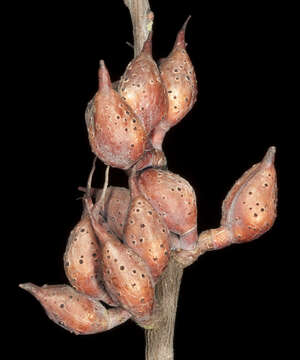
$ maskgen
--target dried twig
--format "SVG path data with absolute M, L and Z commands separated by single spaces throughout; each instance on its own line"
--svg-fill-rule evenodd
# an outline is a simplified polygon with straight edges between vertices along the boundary
M 147 38 L 149 33 L 152 29 L 154 15 L 150 8 L 149 1 L 147 0 L 124 0 L 125 5 L 129 8 L 130 13 L 133 27 L 134 47 L 134 56 L 137 56 L 141 51 L 144 43 Z

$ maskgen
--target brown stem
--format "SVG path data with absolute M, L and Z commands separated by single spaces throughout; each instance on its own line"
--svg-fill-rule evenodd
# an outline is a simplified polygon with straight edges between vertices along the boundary
M 149 1 L 147 0 L 124 0 L 125 5 L 127 6 L 130 12 L 133 27 L 134 45 L 134 56 L 139 55 L 143 47 L 144 43 L 148 37 L 149 33 L 152 29 L 152 26 L 154 17 L 153 13 L 150 8 Z
M 229 240 L 228 239 L 228 231 L 224 232 L 225 229 L 222 226 L 216 229 L 212 229 L 201 232 L 198 238 L 195 248 L 192 250 L 176 250 L 174 253 L 174 259 L 184 267 L 190 266 L 193 263 L 202 255 L 208 251 L 217 249 L 215 248 L 214 237 L 219 239 L 223 238 L 222 234 L 226 233 L 225 239 Z
M 177 262 L 172 258 L 171 258 L 167 267 L 156 287 L 156 294 L 158 313 L 159 311 L 157 327 L 156 325 L 154 329 L 145 330 L 146 347 L 145 352 L 145 360 L 174 360 L 174 355 L 173 344 L 176 315 L 178 299 L 181 281 L 183 273 L 183 267 L 179 266 Z

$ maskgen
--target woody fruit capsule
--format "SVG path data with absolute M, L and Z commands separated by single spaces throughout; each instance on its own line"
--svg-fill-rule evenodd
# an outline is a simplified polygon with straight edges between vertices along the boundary
M 168 110 L 168 98 L 165 87 L 162 81 L 159 70 L 156 63 L 152 57 L 152 30 L 149 34 L 140 54 L 129 63 L 119 83 L 118 90 L 122 97 L 133 110 L 143 123 L 148 135 L 152 130 L 161 120 L 165 118 Z
M 262 161 L 254 165 L 239 178 L 228 193 L 222 205 L 222 215 L 220 227 L 201 232 L 195 248 L 191 251 L 178 251 L 175 258 L 181 263 L 187 266 L 196 260 L 199 256 L 207 251 L 221 249 L 234 243 L 243 243 L 251 241 L 261 236 L 273 226 L 277 215 L 277 179 L 275 165 L 275 157 L 276 149 L 273 145 L 267 151 Z
M 64 265 L 65 273 L 71 285 L 80 292 L 102 301 L 112 306 L 114 305 L 114 303 L 103 287 L 101 272 L 101 250 L 90 221 L 88 214 L 84 213 L 82 217 L 70 234 L 64 256 Z
M 170 231 L 180 236 L 180 245 L 181 249 L 190 250 L 194 248 L 198 238 L 197 231 L 197 208 L 195 192 L 190 184 L 184 179 L 182 177 L 167 170 L 149 168 L 143 171 L 138 178 L 138 186 L 141 192 L 158 213 L 162 216 Z
M 99 86 L 98 91 L 95 96 L 91 111 L 89 112 L 89 116 L 86 116 L 86 122 L 91 148 L 95 155 L 107 165 L 125 170 L 129 168 L 143 155 L 147 140 L 145 127 L 131 108 L 112 87 L 112 85 L 108 71 L 103 60 L 101 60 L 99 71 Z
M 137 179 L 135 174 L 132 174 L 129 180 L 131 196 L 131 200 L 126 225 L 124 231 L 124 240 L 128 246 L 134 250 L 147 264 L 155 282 L 159 277 L 167 265 L 170 257 L 170 250 L 169 233 L 168 228 L 163 218 L 153 207 L 150 203 L 140 192 L 137 185 Z
M 128 320 L 131 316 L 128 312 L 120 308 L 106 309 L 100 302 L 89 296 L 78 292 L 70 286 L 66 285 L 45 285 L 40 287 L 31 283 L 19 284 L 19 286 L 30 293 L 40 302 L 50 319 L 67 330 L 76 334 L 80 334 L 84 335 L 98 333 L 108 330 Z
M 125 244 L 122 243 L 112 232 L 100 214 L 96 216 L 94 211 L 94 207 L 99 208 L 98 204 L 93 205 L 91 197 L 87 196 L 85 200 L 86 207 L 94 230 L 100 244 L 102 255 L 101 259 L 102 271 L 104 284 L 107 291 L 115 303 L 119 304 L 122 308 L 128 311 L 137 321 L 141 323 L 149 321 L 151 315 L 153 310 L 154 300 L 154 284 L 152 276 L 148 267 L 144 260 Z
M 167 116 L 159 122 L 153 131 L 151 139 L 154 147 L 161 150 L 164 138 L 168 130 L 180 122 L 192 108 L 196 101 L 197 97 L 197 81 L 193 65 L 186 50 L 185 35 L 186 26 L 190 18 L 189 16 L 181 29 L 178 33 L 173 49 L 167 58 L 161 60 L 159 67 L 161 77 L 166 88 L 168 97 L 168 109 Z

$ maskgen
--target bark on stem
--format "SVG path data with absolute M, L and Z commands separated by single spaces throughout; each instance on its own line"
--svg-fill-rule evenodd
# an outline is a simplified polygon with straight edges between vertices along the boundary
M 149 1 L 147 0 L 124 0 L 125 5 L 127 6 L 130 12 L 133 27 L 134 47 L 134 56 L 136 57 L 141 52 L 143 45 L 147 38 L 149 33 L 152 29 L 153 20 L 154 16 L 150 8 Z
M 181 281 L 183 273 L 183 268 L 172 258 L 171 258 L 167 268 L 163 274 L 159 282 L 156 286 L 156 296 L 159 315 L 158 325 L 155 329 L 145 330 L 146 347 L 145 356 L 146 360 L 174 360 L 174 345 L 173 347 L 175 324 L 178 299 Z

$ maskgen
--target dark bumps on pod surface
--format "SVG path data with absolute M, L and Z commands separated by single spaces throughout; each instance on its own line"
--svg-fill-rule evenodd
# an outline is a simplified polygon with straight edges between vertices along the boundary
M 88 112 L 89 116 L 86 116 L 86 120 L 90 144 L 91 148 L 95 155 L 107 165 L 122 169 L 128 169 L 143 155 L 147 141 L 146 132 L 143 124 L 130 107 L 112 87 L 109 74 L 103 60 L 101 60 L 99 71 L 99 88 L 93 100 L 92 107 Z

